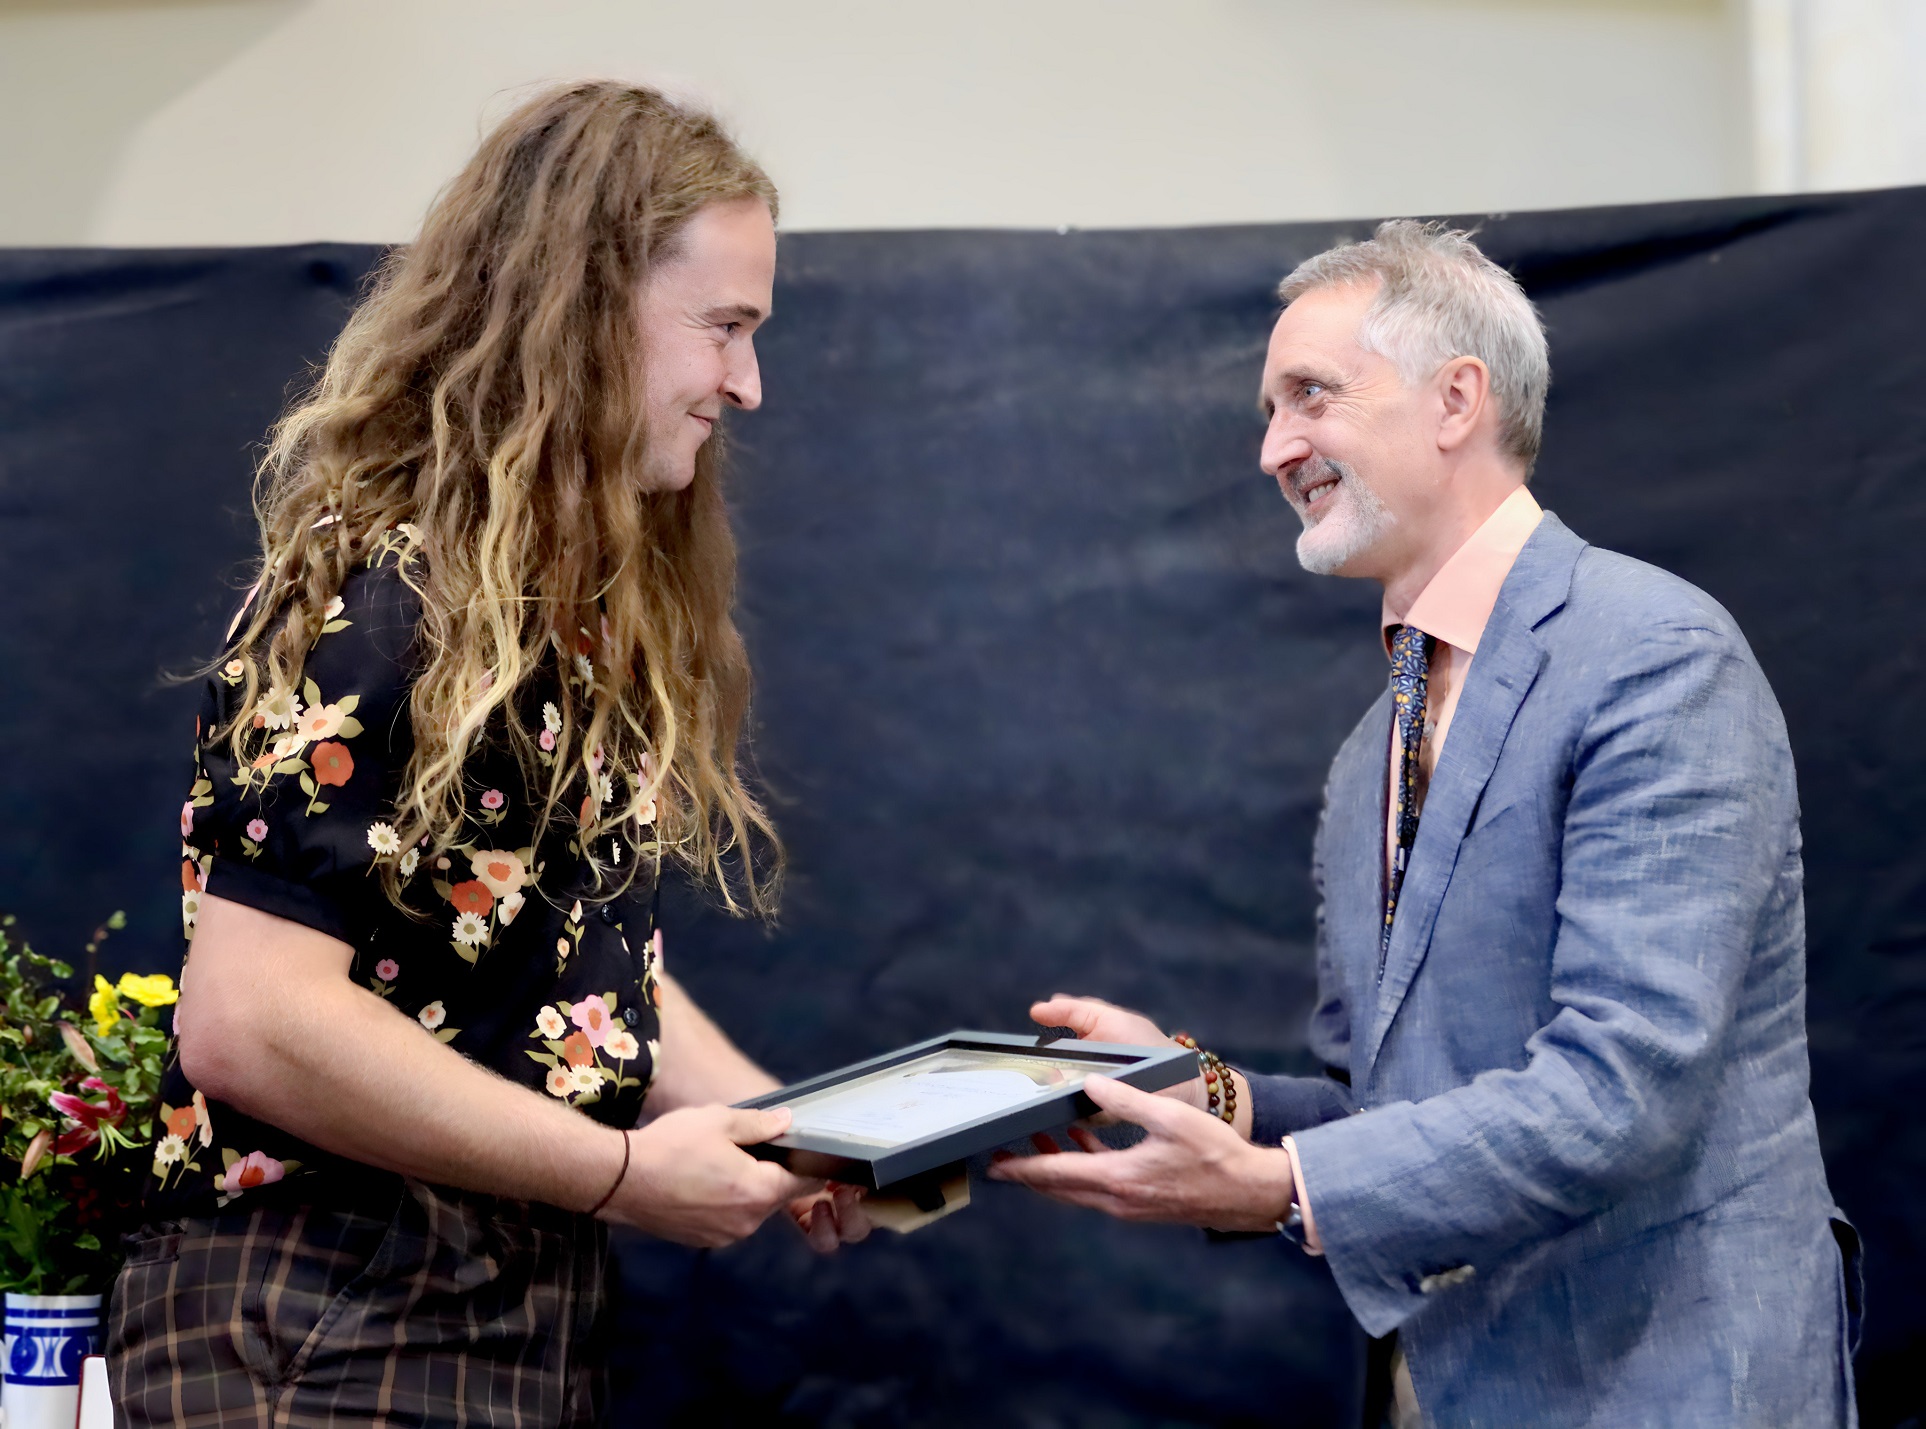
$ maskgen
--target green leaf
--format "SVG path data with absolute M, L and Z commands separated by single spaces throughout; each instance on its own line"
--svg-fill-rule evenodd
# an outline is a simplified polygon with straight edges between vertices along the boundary
M 458 1036 L 461 1030 L 457 1028 L 444 1027 L 433 1032 L 436 1039 L 444 1043 L 448 1043 Z
M 557 1056 L 552 1053 L 544 1053 L 528 1050 L 525 1054 L 539 1064 L 552 1068 L 559 1065 Z
M 549 1052 L 559 1056 L 564 1051 L 564 1043 L 560 1040 L 554 1040 L 544 1039 L 542 1046 L 547 1048 Z
M 464 961 L 472 965 L 477 962 L 479 955 L 479 948 L 469 946 L 451 938 L 451 947 Z
M 346 739 L 351 739 L 363 734 L 363 727 L 359 721 L 351 716 L 343 720 L 338 732 L 339 737 Z
M 304 680 L 303 693 L 303 703 L 310 707 L 324 705 L 318 686 L 311 677 Z
M 327 803 L 323 802 L 315 802 L 310 805 L 307 811 L 310 815 L 319 814 L 327 812 L 331 806 Z
M 312 798 L 317 794 L 317 787 L 309 774 L 303 771 L 300 778 L 299 784 L 303 792 Z
M 271 772 L 276 775 L 284 775 L 306 769 L 306 761 L 300 758 L 293 757 L 279 761 L 273 765 Z M 304 779 L 303 784 L 307 785 L 308 781 Z
M 343 618 L 325 622 L 321 629 L 322 634 L 335 633 L 348 627 L 351 623 Z
M 359 695 L 348 695 L 337 702 L 337 707 L 342 714 L 347 715 L 353 714 L 358 707 Z M 358 727 L 355 732 L 359 732 Z

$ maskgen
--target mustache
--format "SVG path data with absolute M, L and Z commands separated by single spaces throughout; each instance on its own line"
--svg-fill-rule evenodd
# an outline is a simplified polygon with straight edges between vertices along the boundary
M 1357 472 L 1349 464 L 1319 455 L 1308 458 L 1291 473 L 1289 480 L 1290 491 L 1301 503 L 1310 488 L 1330 480 L 1337 480 L 1341 486 L 1354 485 L 1358 482 Z

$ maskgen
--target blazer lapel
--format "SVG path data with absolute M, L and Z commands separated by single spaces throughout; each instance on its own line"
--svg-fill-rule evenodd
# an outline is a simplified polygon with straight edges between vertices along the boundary
M 1383 977 L 1377 988 L 1375 1012 L 1361 1050 L 1364 1069 L 1373 1065 L 1391 1024 L 1426 955 L 1435 923 L 1471 818 L 1492 775 L 1516 715 L 1546 661 L 1546 651 L 1532 631 L 1564 602 L 1578 554 L 1585 545 L 1548 511 L 1509 574 L 1474 657 L 1422 810 L 1417 838 L 1401 891 Z

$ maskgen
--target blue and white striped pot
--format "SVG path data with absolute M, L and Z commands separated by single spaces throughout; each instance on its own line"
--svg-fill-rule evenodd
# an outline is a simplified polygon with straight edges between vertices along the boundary
M 0 1385 L 0 1407 L 4 1407 L 6 1429 L 71 1429 L 76 1420 L 82 1362 L 87 1355 L 100 1351 L 102 1296 L 45 1296 L 8 1292 L 5 1297 L 4 1347 L 0 1349 L 0 1369 L 5 1379 Z

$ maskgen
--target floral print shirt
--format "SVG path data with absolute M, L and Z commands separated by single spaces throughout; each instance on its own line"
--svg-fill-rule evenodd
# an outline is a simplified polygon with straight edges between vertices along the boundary
M 463 1055 L 609 1125 L 634 1126 L 659 1056 L 654 930 L 657 847 L 646 824 L 597 842 L 602 865 L 641 865 L 626 891 L 601 892 L 567 813 L 552 818 L 540 848 L 534 845 L 536 803 L 506 742 L 488 742 L 466 767 L 470 820 L 457 847 L 439 859 L 399 841 L 391 811 L 412 744 L 409 698 L 415 667 L 419 598 L 399 574 L 403 561 L 420 561 L 411 527 L 380 536 L 365 564 L 351 572 L 308 658 L 300 691 L 269 692 L 258 702 L 242 762 L 212 732 L 228 722 L 246 670 L 237 659 L 209 678 L 198 726 L 192 793 L 181 809 L 183 916 L 190 949 L 201 898 L 209 893 L 316 929 L 353 947 L 351 978 Z M 349 1201 L 383 1173 L 307 1145 L 294 1135 L 205 1097 L 187 1081 L 175 1055 L 164 1075 L 146 1203 L 150 1219 L 200 1213 L 265 1194 L 323 1203 Z M 529 697 L 543 761 L 574 759 L 582 798 L 608 803 L 616 790 L 599 757 L 561 748 L 554 679 L 589 679 L 591 649 L 587 638 Z M 413 917 L 387 898 L 382 864 L 392 864 Z

